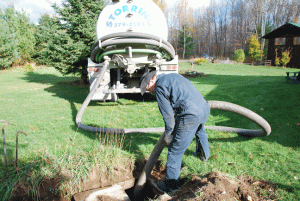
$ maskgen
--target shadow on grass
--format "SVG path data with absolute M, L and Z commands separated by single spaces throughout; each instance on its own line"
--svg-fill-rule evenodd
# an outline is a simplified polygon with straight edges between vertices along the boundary
M 296 85 L 286 83 L 284 76 L 245 76 L 223 75 L 211 75 L 207 78 L 189 79 L 196 85 L 206 85 L 217 86 L 205 96 L 206 100 L 219 100 L 234 103 L 249 109 L 255 112 L 268 121 L 272 129 L 270 136 L 260 138 L 266 141 L 278 143 L 286 147 L 292 147 L 296 148 L 300 146 L 297 142 L 298 135 L 300 128 L 297 123 L 300 122 L 300 108 L 299 101 L 300 87 Z M 211 115 L 221 120 L 216 123 L 217 126 L 226 126 L 251 129 L 257 129 L 259 127 L 249 120 L 236 114 L 224 111 L 216 110 L 212 110 Z
M 288 147 L 299 147 L 299 143 L 295 143 L 300 129 L 296 124 L 300 122 L 300 115 L 298 111 L 300 111 L 299 100 L 300 89 L 298 85 L 287 84 L 283 76 L 259 76 L 219 75 L 211 74 L 207 77 L 189 78 L 192 82 L 203 94 L 206 100 L 219 100 L 234 103 L 247 108 L 257 113 L 268 121 L 272 128 L 272 132 L 270 136 L 262 138 L 261 139 L 272 142 L 276 142 Z M 24 79 L 29 82 L 33 82 L 49 84 L 52 85 L 44 90 L 58 97 L 67 100 L 70 104 L 71 109 L 74 122 L 74 126 L 72 129 L 77 130 L 75 123 L 75 119 L 78 111 L 75 104 L 82 104 L 89 92 L 88 86 L 82 86 L 75 83 L 80 78 L 68 77 L 61 77 L 49 74 L 41 74 L 34 72 L 29 72 Z M 260 128 L 249 120 L 236 114 L 224 111 L 212 110 L 210 115 L 218 119 L 215 123 L 208 120 L 207 125 L 213 124 L 219 126 L 227 126 L 240 128 L 257 129 Z M 119 99 L 126 99 L 133 100 L 137 102 L 144 101 L 155 101 L 155 97 L 148 94 L 144 97 L 139 94 L 121 94 Z M 95 137 L 86 131 L 80 131 L 81 133 L 90 137 Z M 100 103 L 91 101 L 89 106 L 96 106 Z M 204 89 L 202 92 L 202 87 L 210 88 L 211 90 Z M 243 137 L 238 137 L 237 140 L 243 140 Z M 144 138 L 141 143 L 146 143 Z M 120 101 L 114 104 L 122 104 Z M 233 139 L 225 139 L 230 141 Z
M 189 78 L 200 92 L 202 92 L 206 100 L 216 100 L 230 102 L 247 108 L 257 113 L 269 122 L 272 128 L 272 132 L 269 136 L 260 138 L 261 140 L 273 143 L 277 143 L 286 147 L 299 148 L 299 138 L 300 128 L 297 123 L 300 123 L 300 110 L 299 99 L 300 89 L 299 85 L 286 84 L 284 76 L 259 76 L 221 75 L 211 74 L 207 77 Z M 89 92 L 88 86 L 82 86 L 74 84 L 74 81 L 79 78 L 65 77 L 61 77 L 54 75 L 31 72 L 26 74 L 25 80 L 50 85 L 44 90 L 57 97 L 66 100 L 70 103 L 70 109 L 74 121 L 74 125 L 70 127 L 79 133 L 94 139 L 95 135 L 89 131 L 77 130 L 75 123 L 75 119 L 78 111 L 78 104 L 82 104 Z M 144 150 L 151 154 L 151 150 L 146 150 L 153 148 L 161 134 L 148 133 L 150 134 L 133 134 L 127 135 L 124 144 L 124 149 L 140 158 L 144 158 L 147 154 Z M 246 118 L 240 116 L 226 111 L 212 110 L 211 116 L 208 120 L 207 125 L 225 126 L 250 129 L 256 129 L 260 128 Z M 128 94 L 126 95 L 120 95 L 120 99 L 134 100 L 133 104 L 136 102 L 147 101 L 151 102 L 155 100 L 153 96 L 149 96 L 143 97 L 139 94 Z M 209 136 L 210 142 L 240 142 L 252 140 L 238 136 L 230 138 L 217 138 Z M 105 103 L 91 102 L 90 106 L 100 106 L 121 105 L 122 101 L 114 103 Z M 279 185 L 289 191 L 299 191 L 299 188 L 285 185 L 279 183 Z M 13 145 L 9 145 L 9 149 L 13 149 Z M 189 150 L 185 154 L 192 154 Z

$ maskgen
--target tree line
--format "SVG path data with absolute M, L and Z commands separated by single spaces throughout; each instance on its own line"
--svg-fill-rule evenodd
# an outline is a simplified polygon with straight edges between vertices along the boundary
M 300 5 L 299 0 L 211 0 L 210 6 L 197 8 L 193 8 L 189 5 L 187 0 L 178 0 L 173 7 L 167 7 L 165 0 L 153 0 L 163 11 L 167 19 L 169 30 L 169 41 L 173 46 L 180 58 L 187 58 L 198 57 L 204 53 L 208 54 L 214 57 L 221 58 L 233 57 L 235 51 L 241 49 L 245 51 L 246 57 L 249 53 L 249 41 L 255 33 L 261 45 L 260 47 L 265 53 L 267 45 L 261 37 L 276 28 L 288 22 L 297 22 L 300 12 Z M 96 39 L 96 23 L 99 15 L 109 0 L 66 0 L 59 6 L 55 4 L 51 6 L 55 9 L 54 17 L 47 14 L 42 15 L 39 20 L 38 25 L 33 24 L 24 12 L 16 11 L 13 5 L 0 10 L 0 68 L 7 68 L 13 65 L 17 65 L 32 61 L 54 67 L 64 74 L 80 74 L 83 81 L 87 81 L 87 75 L 86 71 L 87 63 L 87 59 L 91 52 L 91 48 Z
M 30 21 L 29 17 L 23 12 L 17 12 L 13 6 L 9 6 L 4 10 L 0 9 L 0 68 L 5 68 L 9 67 L 14 64 L 22 64 L 26 61 L 31 60 L 35 52 L 36 37 L 34 36 L 35 32 L 35 28 L 34 24 Z
M 174 6 L 166 11 L 165 14 L 167 16 L 169 29 L 169 39 L 177 51 L 180 56 L 186 58 L 198 56 L 204 53 L 220 58 L 232 57 L 234 51 L 238 49 L 243 49 L 248 55 L 248 40 L 255 34 L 257 34 L 265 54 L 266 53 L 267 44 L 261 37 L 278 27 L 288 22 L 292 22 L 297 23 L 300 12 L 300 0 L 211 0 L 210 5 L 206 7 L 193 8 L 189 5 L 187 0 L 178 0 Z

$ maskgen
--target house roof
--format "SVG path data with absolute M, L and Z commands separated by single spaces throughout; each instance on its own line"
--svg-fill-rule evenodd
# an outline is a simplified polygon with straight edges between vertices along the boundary
M 263 38 L 268 39 L 282 37 L 283 35 L 290 34 L 298 36 L 300 36 L 300 24 L 298 23 L 287 23 L 274 30 L 262 37 Z

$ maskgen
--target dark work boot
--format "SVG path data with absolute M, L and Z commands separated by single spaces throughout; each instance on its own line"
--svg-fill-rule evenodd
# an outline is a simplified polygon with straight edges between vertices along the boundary
M 200 148 L 198 152 L 192 152 L 194 156 L 198 157 L 199 159 L 200 157 L 200 160 L 204 161 L 204 162 L 208 160 L 205 158 L 205 156 L 204 151 L 201 149 Z
M 172 192 L 176 190 L 180 187 L 179 182 L 179 180 L 171 179 L 170 180 L 160 181 L 157 183 L 157 185 L 160 190 L 165 192 L 168 193 Z

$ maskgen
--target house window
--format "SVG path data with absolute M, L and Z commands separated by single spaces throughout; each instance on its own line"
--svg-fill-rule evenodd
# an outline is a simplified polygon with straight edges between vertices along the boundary
M 294 41 L 293 44 L 296 45 L 300 45 L 300 37 L 294 37 Z
M 287 38 L 275 38 L 275 45 L 285 45 L 286 39 Z

